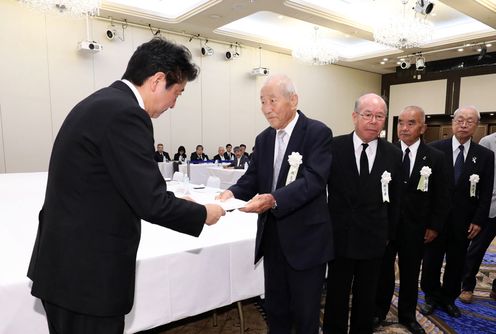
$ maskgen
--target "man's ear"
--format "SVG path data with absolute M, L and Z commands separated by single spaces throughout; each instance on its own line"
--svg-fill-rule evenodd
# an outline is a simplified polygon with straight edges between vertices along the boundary
M 164 73 L 162 72 L 157 72 L 152 76 L 151 76 L 149 80 L 151 87 L 151 88 L 154 92 L 157 88 L 159 83 L 163 80 L 165 81 L 166 79 L 166 77 Z
M 292 94 L 290 98 L 291 106 L 294 108 L 292 109 L 297 109 L 298 103 L 298 95 L 296 94 Z

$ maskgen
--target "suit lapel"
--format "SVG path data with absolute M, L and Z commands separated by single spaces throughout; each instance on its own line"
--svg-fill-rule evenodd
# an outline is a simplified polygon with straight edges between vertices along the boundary
M 305 136 L 307 121 L 306 117 L 299 111 L 299 117 L 297 123 L 296 123 L 288 142 L 282 163 L 277 182 L 277 188 L 284 186 L 289 168 L 288 156 L 293 152 L 299 152 L 302 142 L 302 141 Z M 274 135 L 274 142 L 275 140 L 275 133 Z M 305 157 L 303 157 L 304 162 Z
M 417 187 L 420 177 L 420 171 L 422 167 L 427 166 L 430 164 L 429 160 L 427 156 L 427 153 L 425 144 L 421 141 L 417 151 L 415 160 L 413 168 L 408 182 L 408 186 L 411 187 Z

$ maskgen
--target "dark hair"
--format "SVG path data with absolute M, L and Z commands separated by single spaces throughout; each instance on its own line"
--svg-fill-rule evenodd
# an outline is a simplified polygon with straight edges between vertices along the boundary
M 228 147 L 232 147 L 232 145 L 230 144 L 226 144 L 226 149 Z
M 201 148 L 203 151 L 204 147 L 201 145 L 197 145 L 196 148 L 197 149 Z
M 190 51 L 184 46 L 176 44 L 160 37 L 156 37 L 151 40 L 139 46 L 131 57 L 126 70 L 122 78 L 130 81 L 137 86 L 141 86 L 147 78 L 158 72 L 163 72 L 166 76 L 166 89 L 175 84 L 193 80 L 198 76 L 199 70 L 198 66 L 192 62 L 192 56 Z
M 178 149 L 178 153 L 180 153 L 181 149 L 185 154 L 186 152 L 185 147 L 183 146 L 179 146 Z
M 244 144 L 240 144 L 239 147 L 242 147 L 246 149 L 246 145 Z

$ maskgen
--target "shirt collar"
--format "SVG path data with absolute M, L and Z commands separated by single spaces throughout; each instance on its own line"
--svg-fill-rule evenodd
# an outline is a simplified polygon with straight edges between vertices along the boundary
M 452 137 L 452 150 L 453 152 L 458 149 L 461 144 L 460 143 L 454 135 Z M 464 148 L 464 154 L 466 157 L 466 153 L 470 148 L 471 139 L 469 140 L 463 144 Z
M 138 102 L 139 106 L 143 109 L 145 109 L 144 104 L 144 102 L 139 92 L 135 86 L 130 81 L 126 79 L 124 79 L 120 80 L 124 83 L 131 89 L 135 96 Z
M 287 136 L 287 138 L 290 138 L 296 124 L 299 117 L 298 111 L 294 118 L 288 124 L 284 129 L 280 129 L 276 131 L 278 132 L 283 130 L 286 132 Z
M 404 152 L 407 147 L 409 148 L 411 153 L 414 154 L 418 149 L 420 145 L 420 138 L 418 138 L 416 142 L 409 146 L 407 146 L 404 142 L 400 140 L 401 146 L 402 151 Z
M 364 142 L 356 133 L 354 130 L 353 135 L 353 142 L 355 151 L 359 150 L 361 151 L 362 150 L 362 146 L 361 146 Z M 378 140 L 376 139 L 373 140 L 367 143 L 368 144 L 371 152 L 374 151 L 377 147 Z

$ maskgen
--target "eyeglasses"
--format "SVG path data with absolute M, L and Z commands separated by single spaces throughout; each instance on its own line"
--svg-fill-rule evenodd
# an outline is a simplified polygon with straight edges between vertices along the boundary
M 476 123 L 473 119 L 470 119 L 458 118 L 453 121 L 458 125 L 461 125 L 466 124 L 467 126 L 471 126 Z
M 386 115 L 384 114 L 373 114 L 368 112 L 364 113 L 361 113 L 357 112 L 363 119 L 367 121 L 371 121 L 374 117 L 378 122 L 383 121 L 386 119 Z

